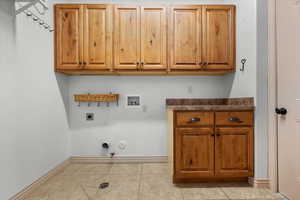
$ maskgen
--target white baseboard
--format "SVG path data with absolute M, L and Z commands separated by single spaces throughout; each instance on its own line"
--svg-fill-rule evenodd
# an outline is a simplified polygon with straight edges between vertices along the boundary
M 56 175 L 60 172 L 64 170 L 71 162 L 70 163 L 70 158 L 69 158 L 57 166 L 53 169 L 51 170 L 43 176 L 38 179 L 30 185 L 26 187 L 18 193 L 9 199 L 10 200 L 22 200 L 32 192 L 39 187 L 48 180 L 52 177 Z
M 96 157 L 92 157 L 76 156 L 72 156 L 71 159 L 71 163 L 167 163 L 168 161 L 168 157 L 166 156 L 128 156 L 109 158 L 111 157 L 100 157 L 102 156 Z
M 270 180 L 267 178 L 255 178 L 251 177 L 250 179 L 249 177 L 249 184 L 251 185 L 255 188 L 265 188 L 269 189 L 270 187 Z

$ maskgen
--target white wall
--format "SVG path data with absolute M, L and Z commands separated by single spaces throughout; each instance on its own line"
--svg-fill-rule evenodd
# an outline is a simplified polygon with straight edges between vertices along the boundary
M 268 1 L 257 0 L 257 62 L 257 100 L 256 123 L 256 133 L 258 137 L 255 138 L 256 150 L 256 154 L 257 155 L 255 162 L 260 164 L 260 167 L 256 166 L 256 176 L 262 178 L 268 177 L 268 137 L 267 130 L 268 125 L 267 121 L 268 117 L 268 59 Z
M 223 77 L 158 77 L 136 77 L 114 76 L 109 77 L 89 76 L 81 77 L 74 76 L 70 78 L 70 125 L 72 129 L 72 150 L 73 155 L 89 156 L 101 155 L 100 141 L 107 139 L 117 145 L 120 141 L 125 140 L 128 144 L 128 148 L 124 151 L 117 151 L 117 156 L 156 156 L 167 155 L 167 127 L 165 103 L 165 98 L 176 97 L 184 97 L 188 98 L 192 97 L 207 98 L 223 97 L 229 95 L 229 88 L 223 86 Z M 97 108 L 95 103 L 89 107 L 83 103 L 79 108 L 73 100 L 73 94 L 96 93 L 109 93 L 110 91 L 121 94 L 119 108 L 113 103 L 109 108 L 104 104 Z M 143 108 L 138 109 L 126 108 L 125 103 L 126 95 L 141 95 L 142 99 Z M 91 122 L 85 121 L 85 112 L 91 112 L 95 113 L 95 120 Z
M 14 6 L 14 1 L 10 0 L 0 0 L 0 72 L 1 104 L 0 121 L 1 125 L 0 144 L 0 154 L 1 158 L 0 171 L 0 199 L 5 200 L 18 192 L 67 158 L 70 154 L 68 127 L 65 109 L 55 75 L 53 71 L 52 34 L 43 30 L 22 14 L 15 21 Z M 68 80 L 60 74 L 57 78 L 62 84 L 67 86 Z M 63 93 L 67 93 L 67 87 L 62 89 Z

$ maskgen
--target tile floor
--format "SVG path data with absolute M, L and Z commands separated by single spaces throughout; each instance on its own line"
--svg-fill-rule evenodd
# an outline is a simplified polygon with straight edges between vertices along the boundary
M 224 185 L 206 184 L 175 186 L 171 183 L 171 179 L 169 175 L 167 164 L 72 164 L 59 174 L 49 180 L 39 188 L 28 196 L 25 200 L 224 200 L 228 199 L 239 200 L 244 200 L 248 199 L 257 200 L 278 200 L 282 199 L 278 194 L 274 194 L 265 189 L 254 189 L 244 184 L 228 184 Z M 103 189 L 99 189 L 99 185 L 104 182 L 109 182 L 109 187 Z

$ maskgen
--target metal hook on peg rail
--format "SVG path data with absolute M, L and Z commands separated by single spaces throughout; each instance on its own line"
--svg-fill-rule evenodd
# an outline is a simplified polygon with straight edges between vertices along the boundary
M 245 63 L 248 61 L 246 60 L 248 59 L 244 58 L 241 60 L 242 66 L 240 69 L 240 71 L 244 71 L 245 69 Z

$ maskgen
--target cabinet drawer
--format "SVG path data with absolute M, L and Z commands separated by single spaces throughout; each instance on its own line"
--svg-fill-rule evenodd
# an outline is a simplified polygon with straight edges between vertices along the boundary
M 214 117 L 213 112 L 177 112 L 176 117 L 176 125 L 179 126 L 213 126 L 214 122 Z
M 242 125 L 251 126 L 253 125 L 253 112 L 216 112 L 216 125 L 219 126 L 223 125 L 234 126 L 244 126 Z

